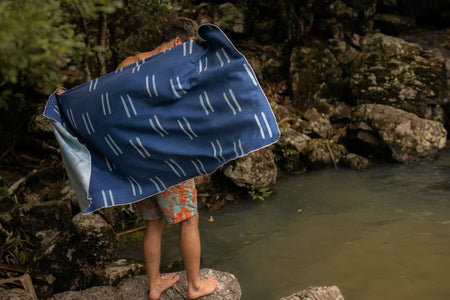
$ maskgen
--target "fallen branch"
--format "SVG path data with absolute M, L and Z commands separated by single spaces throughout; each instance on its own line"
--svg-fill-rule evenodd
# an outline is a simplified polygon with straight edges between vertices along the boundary
M 338 169 L 336 161 L 331 148 L 329 144 L 329 141 L 327 140 L 325 140 L 326 145 L 332 159 L 335 169 Z
M 296 119 L 292 117 L 286 117 L 282 119 L 278 122 L 278 125 L 280 125 L 284 123 L 287 123 L 291 121 L 295 121 Z
M 22 184 L 26 181 L 27 177 L 23 177 L 21 178 L 9 187 L 7 191 L 8 195 L 12 196 Z
M 21 178 L 14 183 L 8 188 L 7 193 L 11 196 L 15 194 L 15 193 L 22 184 L 31 176 L 35 175 L 37 172 L 36 168 L 35 170 L 33 170 L 25 176 Z
M 115 236 L 119 236 L 117 237 L 124 235 L 138 231 L 146 228 L 146 226 L 142 226 L 140 227 L 136 228 L 126 231 L 115 234 L 117 235 Z
M 17 281 L 20 281 L 25 290 L 29 292 L 34 300 L 38 300 L 35 290 L 33 286 L 31 278 L 29 274 L 25 274 L 23 275 L 18 277 L 14 277 L 0 280 L 0 285 L 8 283 L 13 283 Z
M 25 273 L 26 271 L 26 267 L 20 265 L 16 265 L 0 264 L 0 269 L 12 271 L 21 273 Z
M 58 154 L 60 154 L 60 149 L 57 147 L 51 145 L 44 142 L 42 142 L 42 148 L 47 149 L 45 150 L 50 150 L 54 151 Z

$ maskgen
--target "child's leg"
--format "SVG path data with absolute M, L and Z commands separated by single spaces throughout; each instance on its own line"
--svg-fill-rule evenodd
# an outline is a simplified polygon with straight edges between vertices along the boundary
M 217 281 L 213 279 L 200 280 L 200 263 L 201 249 L 199 232 L 198 227 L 198 213 L 193 216 L 180 223 L 180 238 L 179 240 L 180 252 L 183 258 L 188 284 L 188 293 L 187 295 L 188 299 L 195 299 L 213 293 L 217 286 Z

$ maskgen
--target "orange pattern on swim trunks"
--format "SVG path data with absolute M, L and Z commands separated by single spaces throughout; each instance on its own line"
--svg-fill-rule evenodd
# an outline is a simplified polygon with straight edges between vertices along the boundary
M 153 197 L 145 199 L 135 204 L 142 218 L 149 220 L 159 219 L 159 218 L 164 217 L 168 223 L 172 224 L 177 223 L 191 217 L 197 213 L 197 193 L 195 187 L 195 183 L 193 179 L 190 179 L 171 187 L 157 195 Z

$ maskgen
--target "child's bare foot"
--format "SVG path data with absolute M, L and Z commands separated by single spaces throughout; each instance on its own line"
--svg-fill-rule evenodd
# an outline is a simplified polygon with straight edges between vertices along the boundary
M 160 277 L 160 281 L 157 282 L 157 283 L 150 286 L 149 297 L 150 300 L 155 300 L 159 299 L 159 298 L 163 292 L 175 284 L 179 279 L 180 278 L 178 274 L 165 274 Z
M 187 296 L 188 299 L 197 299 L 197 298 L 211 294 L 214 292 L 218 284 L 218 282 L 214 279 L 210 278 L 210 279 L 201 280 L 199 285 L 197 287 L 191 286 L 188 287 L 188 291 Z

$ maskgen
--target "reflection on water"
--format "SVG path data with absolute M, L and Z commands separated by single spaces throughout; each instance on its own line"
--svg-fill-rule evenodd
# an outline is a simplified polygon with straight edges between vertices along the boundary
M 435 164 L 413 166 L 403 165 L 392 165 L 380 166 L 364 172 L 341 169 L 337 170 L 322 170 L 280 180 L 276 186 L 276 193 L 262 202 L 250 200 L 228 206 L 223 210 L 213 213 L 214 222 L 208 222 L 209 212 L 201 212 L 202 260 L 203 266 L 229 272 L 237 276 L 241 285 L 244 300 L 263 299 L 277 299 L 310 286 L 337 285 L 346 299 L 450 299 L 450 204 L 450 152 L 446 151 Z M 172 260 L 178 256 L 177 227 L 168 227 L 164 239 L 164 260 Z

